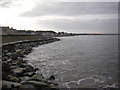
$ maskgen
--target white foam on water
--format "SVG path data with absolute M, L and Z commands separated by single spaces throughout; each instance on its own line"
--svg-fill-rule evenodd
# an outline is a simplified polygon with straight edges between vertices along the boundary
M 80 84 L 80 82 L 88 79 L 94 79 L 91 77 L 87 77 L 89 78 L 84 78 L 77 81 L 77 84 Z
M 69 84 L 72 83 L 77 83 L 77 81 L 69 81 L 71 82 L 66 82 L 66 87 L 69 88 L 70 88 Z

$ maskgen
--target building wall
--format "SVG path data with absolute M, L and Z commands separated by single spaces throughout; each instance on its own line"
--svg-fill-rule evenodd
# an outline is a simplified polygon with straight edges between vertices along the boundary
M 7 27 L 1 27 L 2 29 L 2 35 L 16 35 L 17 34 L 17 30 Z

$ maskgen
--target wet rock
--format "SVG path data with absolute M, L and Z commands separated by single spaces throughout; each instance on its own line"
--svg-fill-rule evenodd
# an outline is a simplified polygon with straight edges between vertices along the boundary
M 35 75 L 31 77 L 31 81 L 32 80 L 38 81 L 47 82 L 47 80 L 45 80 L 42 74 L 35 74 Z
M 14 76 L 10 75 L 8 75 L 7 78 L 7 80 L 14 82 L 20 82 L 20 79 Z
M 24 68 L 16 68 L 18 69 L 13 69 L 13 72 L 15 76 L 23 76 L 25 72 L 26 69 Z
M 55 79 L 55 78 L 52 74 L 49 79 L 50 80 L 46 80 L 42 75 L 43 74 L 36 74 L 36 71 L 40 69 L 39 68 L 35 68 L 30 65 L 29 66 L 26 60 L 23 60 L 24 56 L 29 54 L 33 50 L 32 48 L 42 44 L 46 44 L 54 41 L 57 41 L 57 39 L 48 39 L 50 40 L 45 39 L 47 40 L 42 40 L 31 42 L 20 43 L 14 44 L 12 45 L 11 43 L 13 49 L 9 49 L 10 45 L 8 43 L 8 48 L 4 48 L 3 46 L 3 50 L 2 61 L 6 61 L 4 62 L 2 62 L 2 70 L 3 88 L 6 90 L 6 89 L 15 90 L 23 90 L 25 88 L 30 88 L 28 89 L 32 88 L 32 90 L 37 88 L 39 90 L 39 89 L 44 90 L 44 88 L 50 90 L 54 90 L 52 89 L 55 85 L 52 81 L 56 80 Z M 21 84 L 19 83 L 16 82 L 21 82 Z M 17 88 L 20 87 L 19 89 Z M 23 84 L 25 85 L 22 85 Z
M 52 81 L 54 80 L 50 81 L 52 80 L 48 80 L 47 83 L 53 86 L 57 86 L 58 84 L 58 82 L 56 81 Z
M 26 66 L 23 62 L 22 60 L 19 60 L 15 63 L 20 67 L 25 68 Z
M 5 62 L 3 62 L 2 65 L 2 71 L 5 72 L 9 72 L 10 71 L 10 67 L 9 63 Z
M 15 65 L 14 65 L 10 66 L 11 71 L 13 69 L 19 68 L 19 66 Z
M 29 60 L 23 60 L 22 62 L 27 65 L 28 61 Z
M 53 75 L 51 75 L 48 80 L 55 80 L 55 76 Z
M 31 77 L 35 75 L 37 73 L 33 72 L 28 72 L 26 73 L 25 74 L 25 75 Z
M 34 81 L 24 81 L 26 82 L 22 82 L 20 83 L 24 85 L 25 84 L 30 84 L 39 89 L 47 87 L 49 87 L 46 83 L 42 82 Z
M 11 73 L 5 72 L 3 72 L 2 70 L 2 78 L 3 80 L 7 80 L 7 76 Z
M 26 67 L 26 71 L 29 72 L 30 72 L 34 71 L 34 69 L 31 65 L 27 65 Z
M 40 68 L 35 68 L 34 71 L 38 71 L 39 69 Z
M 2 86 L 6 86 L 7 88 L 11 88 L 11 85 L 14 85 L 14 87 L 18 87 L 22 85 L 22 84 L 14 82 L 7 81 L 3 80 L 2 82 Z
M 8 85 L 2 85 L 2 89 L 0 90 L 9 90 L 11 89 L 6 86 Z
M 22 77 L 19 77 L 21 81 L 25 81 L 30 80 L 30 77 L 26 76 Z
M 26 89 L 33 90 L 37 90 L 34 86 L 30 84 L 25 84 L 27 85 L 21 85 L 18 90 L 28 90 Z
M 46 87 L 40 90 L 60 90 L 54 87 Z M 62 90 L 66 90 L 68 89 L 64 89 Z
M 18 57 L 17 53 L 12 53 L 11 58 L 13 60 L 17 60 L 18 58 Z

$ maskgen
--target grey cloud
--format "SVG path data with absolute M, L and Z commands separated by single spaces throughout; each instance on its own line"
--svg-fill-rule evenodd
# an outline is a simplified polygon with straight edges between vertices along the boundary
M 7 1 L 4 1 L 0 2 L 0 7 L 6 8 L 10 6 L 12 3 L 13 2 Z
M 0 0 L 0 7 L 4 8 L 8 8 L 12 6 L 13 6 L 17 5 L 14 3 L 18 1 L 23 1 L 21 0 Z
M 77 32 L 87 32 L 85 31 L 90 32 L 95 32 L 110 33 L 118 33 L 118 24 L 117 19 L 111 19 L 107 20 L 103 20 L 99 21 L 93 20 L 82 21 L 84 22 L 77 20 L 56 20 L 46 21 L 48 20 L 44 21 L 40 21 L 36 24 L 39 25 L 44 25 L 45 27 L 52 28 L 55 30 L 57 29 L 58 30 L 67 30 L 68 32 L 72 31 Z
M 75 16 L 73 15 L 89 14 L 117 14 L 118 12 L 118 3 L 116 2 L 58 2 L 46 3 L 42 3 L 38 2 L 38 3 L 32 10 L 22 13 L 21 16 L 30 17 L 42 16 L 47 15 L 62 15 L 66 16 L 71 15 Z

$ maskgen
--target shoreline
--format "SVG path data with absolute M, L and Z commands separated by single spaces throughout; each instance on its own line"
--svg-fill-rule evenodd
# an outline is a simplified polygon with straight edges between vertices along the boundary
M 23 90 L 24 89 L 42 89 L 40 90 L 48 89 L 52 89 L 57 90 L 57 86 L 58 84 L 53 81 L 55 81 L 55 77 L 53 75 L 48 78 L 45 78 L 42 74 L 38 74 L 37 71 L 40 70 L 39 68 L 31 66 L 32 65 L 28 64 L 28 60 L 23 60 L 23 58 L 27 55 L 32 52 L 33 49 L 31 48 L 50 43 L 61 40 L 57 38 L 46 38 L 48 39 L 32 40 L 33 41 L 29 40 L 22 41 L 7 43 L 2 45 L 2 90 L 9 89 Z

